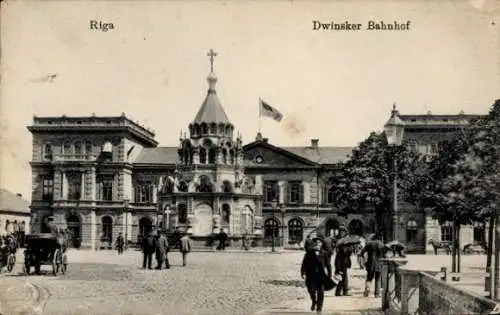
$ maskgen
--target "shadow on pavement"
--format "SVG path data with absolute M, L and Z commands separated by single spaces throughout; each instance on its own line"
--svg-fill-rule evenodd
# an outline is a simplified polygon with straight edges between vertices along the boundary
M 299 287 L 304 288 L 305 286 L 305 284 L 303 280 L 266 280 L 261 282 L 263 282 L 266 284 L 270 284 L 280 286 L 284 286 Z

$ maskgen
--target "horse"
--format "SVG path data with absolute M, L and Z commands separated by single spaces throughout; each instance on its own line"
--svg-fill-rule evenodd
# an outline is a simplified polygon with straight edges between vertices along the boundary
M 432 239 L 431 238 L 428 242 L 428 244 L 431 244 L 434 250 L 435 255 L 439 254 L 438 253 L 438 249 L 442 249 L 447 253 L 445 254 L 450 255 L 452 251 L 451 244 L 448 242 L 437 242 Z

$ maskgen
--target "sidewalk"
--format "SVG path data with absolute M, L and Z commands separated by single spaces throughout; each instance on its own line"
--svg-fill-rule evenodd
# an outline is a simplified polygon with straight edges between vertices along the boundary
M 331 315 L 340 314 L 344 315 L 348 314 L 379 315 L 384 313 L 381 310 L 381 298 L 375 298 L 372 296 L 366 298 L 360 293 L 355 293 L 353 296 L 341 297 L 334 296 L 328 292 L 329 295 L 325 297 L 322 314 L 327 315 Z M 303 300 L 289 301 L 282 305 L 263 310 L 253 315 L 265 315 L 288 314 L 302 315 L 309 314 L 314 314 L 310 310 L 311 303 L 309 299 L 301 299 Z

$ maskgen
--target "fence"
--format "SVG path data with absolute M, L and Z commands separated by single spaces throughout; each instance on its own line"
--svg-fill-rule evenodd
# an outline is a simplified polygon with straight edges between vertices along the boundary
M 441 279 L 436 278 L 438 271 L 422 271 L 413 269 L 406 267 L 407 260 L 403 259 L 383 259 L 384 266 L 382 276 L 382 285 L 384 293 L 382 297 L 382 308 L 386 314 L 467 314 L 500 314 L 493 312 L 496 308 L 496 303 L 490 300 L 473 293 L 461 289 L 449 284 Z

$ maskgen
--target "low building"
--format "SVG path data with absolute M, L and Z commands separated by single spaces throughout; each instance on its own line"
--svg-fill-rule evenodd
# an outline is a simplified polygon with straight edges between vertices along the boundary
M 23 195 L 13 193 L 4 189 L 0 189 L 0 235 L 4 235 L 8 233 L 14 233 L 18 235 L 20 240 L 22 240 L 24 235 L 30 233 L 30 220 L 31 216 L 30 209 L 30 203 L 21 196 Z

